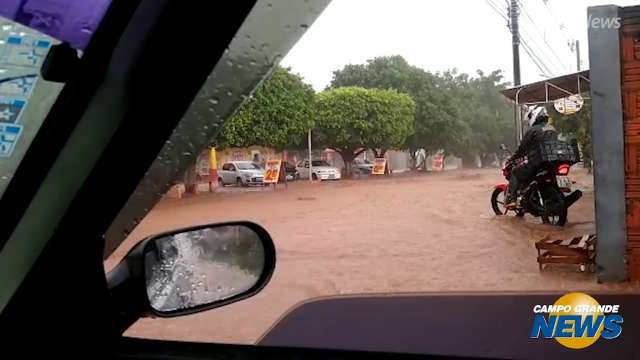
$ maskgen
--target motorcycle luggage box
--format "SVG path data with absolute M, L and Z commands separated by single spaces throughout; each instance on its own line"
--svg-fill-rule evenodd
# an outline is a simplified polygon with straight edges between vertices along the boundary
M 579 162 L 580 158 L 578 150 L 576 146 L 559 140 L 548 140 L 541 143 L 538 150 L 531 154 L 530 159 L 536 163 L 546 163 L 550 162 L 557 163 L 565 163 L 574 164 Z

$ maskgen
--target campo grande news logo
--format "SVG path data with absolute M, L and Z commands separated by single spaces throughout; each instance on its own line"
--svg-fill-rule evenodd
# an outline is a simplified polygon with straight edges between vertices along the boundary
M 574 292 L 563 295 L 552 305 L 536 305 L 532 308 L 535 315 L 530 335 L 531 338 L 553 338 L 565 347 L 573 349 L 580 349 L 585 348 L 593 344 L 601 337 L 608 340 L 617 338 L 622 332 L 623 317 L 619 314 L 621 305 L 601 305 L 592 297 L 584 293 Z

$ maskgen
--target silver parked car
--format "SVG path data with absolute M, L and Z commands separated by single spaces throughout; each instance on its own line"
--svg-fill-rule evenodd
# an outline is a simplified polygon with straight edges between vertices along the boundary
M 233 161 L 224 163 L 220 171 L 219 172 L 218 181 L 221 186 L 231 184 L 235 184 L 238 186 L 263 185 L 264 171 L 258 164 L 250 161 Z

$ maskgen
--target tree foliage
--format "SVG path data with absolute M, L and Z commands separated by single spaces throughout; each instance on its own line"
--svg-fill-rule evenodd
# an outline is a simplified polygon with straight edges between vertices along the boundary
M 468 136 L 466 126 L 456 118 L 450 97 L 442 88 L 441 79 L 417 67 L 410 65 L 403 57 L 397 56 L 379 57 L 367 61 L 367 64 L 347 65 L 342 69 L 335 71 L 330 87 L 357 86 L 372 89 L 393 89 L 410 95 L 416 104 L 414 127 L 414 132 L 403 141 L 402 148 L 409 149 L 412 153 L 419 148 L 423 148 L 430 152 L 444 149 L 455 152 L 464 145 L 464 140 Z
M 514 106 L 499 92 L 506 88 L 501 71 L 495 71 L 487 75 L 478 70 L 476 78 L 464 73 L 460 74 L 455 70 L 446 72 L 441 75 L 447 92 L 455 108 L 458 119 L 467 125 L 470 136 L 464 142 L 464 147 L 458 154 L 464 158 L 479 155 L 483 163 L 490 160 L 488 155 L 495 154 L 499 144 L 503 143 L 512 148 L 515 144 Z
M 238 112 L 226 123 L 218 137 L 216 144 L 219 148 L 232 147 L 245 147 L 256 145 L 280 149 L 300 147 L 304 145 L 305 134 L 313 125 L 315 93 L 311 86 L 303 82 L 300 76 L 291 73 L 288 69 L 277 67 L 268 79 L 261 84 L 250 99 L 242 105 Z
M 408 136 L 412 134 L 415 111 L 415 104 L 411 97 L 393 90 L 367 89 L 356 87 L 342 87 L 334 89 L 329 89 L 317 95 L 317 122 L 315 137 L 318 143 L 339 153 L 342 157 L 346 167 L 347 175 L 350 175 L 350 164 L 356 156 L 368 148 L 375 149 L 384 149 L 400 147 Z
M 498 92 L 506 87 L 500 70 L 486 75 L 478 70 L 476 78 L 455 70 L 433 74 L 411 65 L 402 56 L 375 57 L 365 64 L 347 65 L 342 69 L 335 71 L 330 87 L 353 86 L 368 88 L 392 89 L 411 95 L 416 104 L 415 122 L 413 134 L 407 137 L 402 147 L 409 150 L 411 154 L 421 148 L 430 153 L 441 150 L 460 156 L 471 156 L 480 155 L 482 159 L 495 152 L 500 142 L 514 146 L 513 106 Z

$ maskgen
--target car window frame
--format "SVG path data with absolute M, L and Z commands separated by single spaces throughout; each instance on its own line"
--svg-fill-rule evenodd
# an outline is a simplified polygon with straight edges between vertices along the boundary
M 116 217 L 169 137 L 175 130 L 184 113 L 254 5 L 252 0 L 225 5 L 232 15 L 218 11 L 219 4 L 208 2 L 186 4 L 177 0 L 143 0 L 139 3 L 126 0 L 115 0 L 108 12 L 108 17 L 116 2 L 131 11 L 125 22 L 121 13 L 115 23 L 123 25 L 114 37 L 114 46 L 100 48 L 108 53 L 105 72 L 86 74 L 95 81 L 96 92 L 89 95 L 87 107 L 79 110 L 80 120 L 69 136 L 63 140 L 61 153 L 48 164 L 43 164 L 41 154 L 37 165 L 50 166 L 26 212 L 19 220 L 0 256 L 0 275 L 3 286 L 0 290 L 0 328 L 15 328 L 12 337 L 27 336 L 18 329 L 46 332 L 50 341 L 59 341 L 57 349 L 72 350 L 79 338 L 101 343 L 114 340 L 109 319 L 109 297 L 101 255 L 104 248 L 104 232 Z M 201 46 L 203 37 L 189 36 L 195 33 L 205 34 L 203 27 L 218 33 L 220 40 L 209 44 L 208 52 L 195 59 L 182 56 L 180 51 L 186 46 Z M 170 66 L 183 66 L 185 71 L 164 75 L 166 80 L 180 87 L 180 93 L 169 93 L 153 85 L 157 75 Z M 76 293 L 78 284 L 82 284 L 83 301 L 69 301 L 67 296 L 50 296 L 47 311 L 32 311 L 42 308 L 41 294 Z M 72 337 L 58 329 L 61 323 L 83 329 Z M 181 43 L 166 41 L 167 34 L 185 35 Z M 146 116 L 156 119 L 153 128 L 138 120 Z M 107 181 L 113 173 L 121 174 L 117 182 Z M 161 108 L 155 106 L 158 99 L 168 102 Z M 218 22 L 210 21 L 212 14 L 217 14 Z M 62 281 L 73 273 L 72 281 Z M 192 12 L 194 7 L 201 7 L 201 11 Z M 99 37 L 96 33 L 90 46 Z M 58 119 L 61 124 L 69 119 Z

